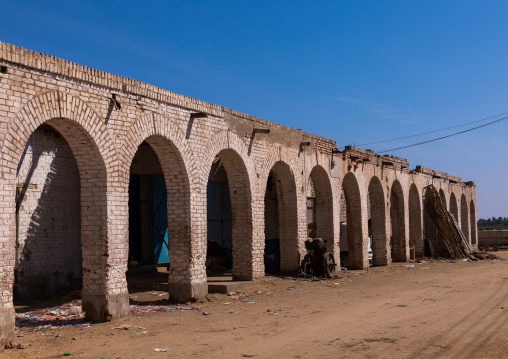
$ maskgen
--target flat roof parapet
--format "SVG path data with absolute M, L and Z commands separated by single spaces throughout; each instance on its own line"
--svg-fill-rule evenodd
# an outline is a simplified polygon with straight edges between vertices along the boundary
M 363 160 L 367 160 L 371 163 L 375 165 L 382 165 L 393 166 L 394 168 L 405 169 L 409 169 L 409 163 L 407 159 L 391 155 L 382 155 L 376 154 L 374 150 L 369 149 L 365 150 L 352 146 L 345 146 L 343 153 L 345 157 L 354 158 L 359 158 Z
M 85 83 L 107 88 L 115 92 L 144 97 L 159 102 L 179 107 L 194 112 L 201 112 L 209 115 L 223 118 L 227 116 L 248 120 L 256 123 L 258 127 L 264 127 L 277 128 L 299 133 L 320 143 L 319 148 L 335 147 L 336 142 L 330 139 L 283 125 L 230 109 L 224 106 L 217 105 L 160 88 L 144 82 L 95 69 L 43 53 L 38 52 L 0 41 L 0 61 L 18 65 L 37 70 L 67 77 Z
M 433 170 L 429 168 L 419 165 L 415 168 L 414 172 L 419 173 L 427 174 L 437 178 L 440 178 L 448 180 L 452 182 L 463 183 L 462 179 L 460 177 L 454 176 L 444 172 Z

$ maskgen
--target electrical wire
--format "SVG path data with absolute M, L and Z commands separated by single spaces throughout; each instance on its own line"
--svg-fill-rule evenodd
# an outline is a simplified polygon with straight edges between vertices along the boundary
M 430 134 L 447 130 L 451 129 L 468 125 L 474 123 L 486 121 L 497 117 L 503 116 L 508 114 L 508 111 L 507 113 L 503 113 L 478 120 L 473 121 L 453 126 L 436 130 L 420 133 L 401 137 L 385 140 L 378 141 L 355 145 L 358 146 L 364 146 L 368 145 L 388 142 L 409 138 L 416 137 L 428 134 Z
M 391 152 L 402 149 L 413 147 L 424 144 L 437 141 L 443 139 L 461 134 L 475 130 L 484 127 L 498 123 L 504 121 L 508 119 L 508 116 L 507 116 L 485 124 L 478 126 L 465 130 L 448 135 L 433 139 L 421 142 L 414 144 L 403 146 L 387 150 L 381 151 L 378 153 L 381 154 Z

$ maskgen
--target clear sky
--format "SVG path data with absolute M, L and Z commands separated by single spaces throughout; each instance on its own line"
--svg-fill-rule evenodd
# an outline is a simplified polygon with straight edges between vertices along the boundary
M 169 90 L 334 139 L 340 148 L 350 144 L 360 144 L 444 128 L 508 112 L 508 1 L 237 1 L 17 1 L 3 1 L 0 12 L 0 40 L 95 68 L 144 81 Z M 506 185 L 508 174 L 508 120 L 498 124 L 449 139 L 390 153 L 409 160 L 411 168 L 422 165 L 476 182 L 478 218 L 508 216 L 508 192 Z M 425 136 L 359 147 L 380 151 L 437 137 L 475 126 L 470 125 Z

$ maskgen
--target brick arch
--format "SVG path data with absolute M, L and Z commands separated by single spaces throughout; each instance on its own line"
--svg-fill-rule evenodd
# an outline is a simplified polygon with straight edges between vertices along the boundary
M 169 283 L 175 283 L 190 280 L 187 275 L 189 269 L 192 247 L 198 239 L 193 234 L 191 230 L 191 193 L 188 174 L 184 161 L 178 149 L 172 141 L 161 135 L 152 135 L 144 139 L 151 147 L 154 151 L 159 161 L 165 180 L 167 195 L 168 242 L 169 246 L 169 257 L 171 261 Z M 172 297 L 174 300 L 178 301 L 183 298 Z
M 406 246 L 405 227 L 406 225 L 404 203 L 404 193 L 401 185 L 399 181 L 395 180 L 392 185 L 390 193 L 390 207 L 391 229 L 391 241 L 390 239 L 392 261 L 399 262 L 406 261 Z
M 297 191 L 294 173 L 290 166 L 286 163 L 282 161 L 277 161 L 272 167 L 269 172 L 273 173 L 276 184 L 279 216 L 280 246 L 281 273 L 285 273 L 293 272 L 299 268 L 298 218 Z M 265 183 L 265 192 L 266 190 L 266 181 Z
M 467 200 L 465 194 L 461 195 L 460 203 L 460 207 L 461 211 L 460 216 L 460 223 L 461 229 L 466 239 L 471 244 L 471 240 L 469 231 L 469 213 Z
M 449 211 L 455 218 L 458 224 L 459 219 L 459 215 L 457 201 L 455 194 L 452 192 L 451 191 L 450 198 L 449 203 L 450 203 L 449 207 Z
M 420 195 L 417 187 L 415 183 L 412 183 L 410 187 L 408 200 L 409 202 L 409 245 L 415 248 L 415 257 L 423 257 L 423 244 L 422 221 L 422 205 L 420 201 Z
M 334 214 L 332 189 L 329 175 L 325 169 L 320 165 L 315 165 L 312 169 L 310 173 L 308 182 L 312 181 L 314 187 L 315 199 L 315 213 L 316 233 L 317 237 L 325 240 L 328 249 L 332 254 L 334 250 L 334 224 L 333 220 Z
M 152 136 L 160 136 L 170 141 L 172 148 L 172 153 L 177 153 L 177 160 L 182 163 L 188 176 L 190 184 L 194 184 L 201 175 L 196 159 L 183 131 L 176 125 L 161 115 L 150 113 L 141 117 L 130 126 L 127 131 L 128 135 L 125 139 L 122 153 L 123 159 L 123 169 L 128 179 L 129 169 L 135 154 L 140 144 L 148 138 Z
M 265 158 L 258 171 L 260 180 L 261 183 L 266 184 L 269 173 L 272 169 L 275 164 L 280 161 L 283 162 L 289 166 L 297 184 L 299 178 L 299 174 L 296 170 L 298 167 L 298 151 L 291 148 L 281 147 L 273 146 L 275 147 L 271 147 L 269 152 Z M 263 191 L 266 189 L 262 189 Z
M 203 152 L 200 179 L 206 185 L 212 164 L 217 155 L 222 162 L 228 179 L 232 214 L 233 270 L 233 278 L 237 280 L 250 280 L 259 275 L 254 267 L 254 258 L 259 256 L 259 252 L 254 253 L 254 238 L 259 239 L 254 234 L 254 228 L 253 224 L 257 219 L 253 217 L 253 193 L 255 193 L 254 166 L 248 152 L 248 148 L 241 138 L 229 131 L 219 131 L 210 138 Z
M 233 267 L 233 278 L 237 280 L 252 280 L 254 275 L 253 270 L 253 226 L 251 182 L 247 167 L 244 162 L 242 156 L 232 148 L 224 148 L 214 155 L 220 159 L 225 169 L 228 181 L 230 195 L 232 223 L 231 226 L 232 235 Z M 210 172 L 213 160 L 211 160 L 208 167 Z
M 115 154 L 114 145 L 105 126 L 93 110 L 84 102 L 77 98 L 61 92 L 49 92 L 33 98 L 28 102 L 9 125 L 3 145 L 5 150 L 2 156 L 4 165 L 3 170 L 3 187 L 7 188 L 6 199 L 0 206 L 4 206 L 3 212 L 8 217 L 9 229 L 5 236 L 13 253 L 9 256 L 14 257 L 14 249 L 16 225 L 15 220 L 15 184 L 17 167 L 29 137 L 42 124 L 51 125 L 64 137 L 70 147 L 78 165 L 81 187 L 80 199 L 81 211 L 81 232 L 83 283 L 82 299 L 87 318 L 96 321 L 105 321 L 108 316 L 119 317 L 128 315 L 128 297 L 123 266 L 115 267 L 121 261 L 123 253 L 114 253 L 113 247 L 121 248 L 124 241 L 122 229 L 116 230 L 108 226 L 108 218 L 114 215 L 108 206 L 108 194 L 116 185 L 113 179 L 108 176 L 108 172 L 113 169 Z M 1 281 L 10 294 L 12 287 L 12 265 L 5 273 L 9 279 Z
M 10 123 L 3 144 L 2 148 L 7 148 L 15 154 L 20 154 L 12 160 L 18 162 L 25 145 L 33 132 L 41 125 L 49 120 L 61 118 L 67 119 L 79 125 L 84 130 L 83 134 L 90 138 L 88 140 L 93 142 L 101 156 L 107 168 L 111 168 L 111 162 L 115 160 L 116 156 L 116 149 L 113 145 L 113 139 L 103 121 L 87 103 L 78 98 L 62 92 L 56 91 L 51 91 L 32 98 L 26 103 L 16 117 Z M 53 126 L 57 130 L 58 123 L 53 122 Z
M 349 172 L 343 177 L 342 186 L 346 203 L 347 240 L 348 246 L 348 269 L 365 269 L 368 265 L 368 258 L 364 258 L 363 241 L 364 236 L 362 222 L 362 211 L 361 194 L 359 184 L 353 173 Z
M 171 264 L 169 280 L 171 301 L 184 302 L 191 298 L 206 297 L 206 276 L 205 272 L 206 250 L 206 226 L 191 226 L 194 221 L 206 223 L 206 216 L 199 211 L 191 211 L 191 202 L 195 208 L 206 208 L 206 184 L 202 180 L 200 171 L 192 150 L 182 131 L 174 123 L 159 115 L 151 113 L 139 118 L 129 127 L 127 136 L 124 141 L 124 149 L 122 163 L 122 170 L 124 179 L 128 184 L 131 163 L 140 144 L 145 141 L 151 146 L 157 156 L 163 172 L 166 185 L 167 196 L 169 254 Z
M 382 184 L 380 180 L 377 176 L 373 176 L 370 181 L 368 189 L 368 193 L 370 202 L 371 218 L 371 246 L 373 253 L 373 259 L 372 261 L 373 265 L 384 265 L 388 264 L 386 226 L 386 205 L 385 196 Z
M 242 161 L 247 172 L 249 186 L 251 186 L 251 192 L 254 188 L 255 183 L 254 178 L 254 166 L 251 158 L 248 153 L 248 148 L 241 138 L 229 131 L 220 131 L 211 137 L 203 151 L 203 155 L 202 162 L 204 165 L 200 167 L 202 179 L 206 182 L 208 178 L 210 167 L 216 155 L 223 150 L 230 149 L 234 151 Z
M 470 221 L 471 227 L 470 225 L 471 231 L 471 243 L 473 246 L 477 245 L 477 224 L 476 215 L 475 204 L 473 200 L 471 200 L 470 203 Z

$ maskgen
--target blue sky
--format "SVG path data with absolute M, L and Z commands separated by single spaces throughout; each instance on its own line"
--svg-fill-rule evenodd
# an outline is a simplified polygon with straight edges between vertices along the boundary
M 508 28 L 506 24 L 508 1 L 231 1 L 19 1 L 3 1 L 0 13 L 0 40 L 159 86 L 172 91 L 228 107 L 336 140 L 339 147 L 350 144 L 361 144 L 443 128 L 508 112 Z M 505 186 L 508 176 L 508 120 L 498 124 L 449 139 L 390 153 L 408 159 L 412 168 L 419 164 L 477 182 L 477 208 L 479 218 L 508 216 L 508 192 Z M 436 137 L 472 127 L 472 125 L 430 135 L 363 147 L 380 151 Z

